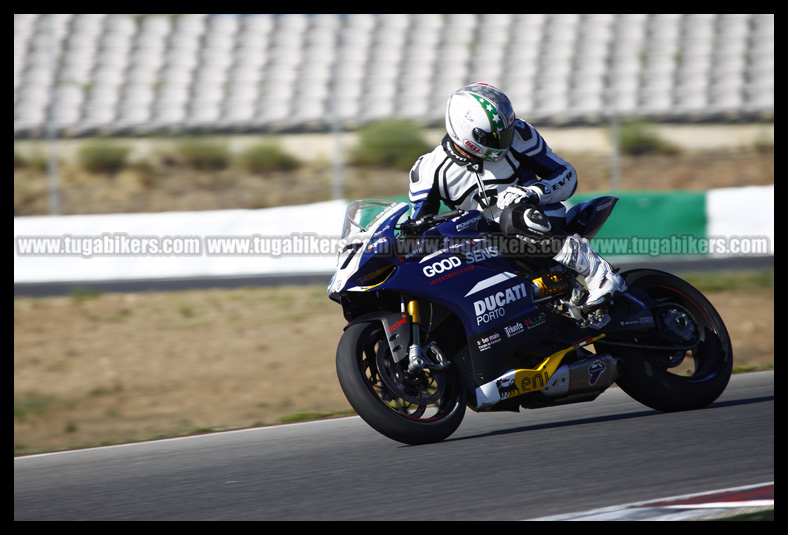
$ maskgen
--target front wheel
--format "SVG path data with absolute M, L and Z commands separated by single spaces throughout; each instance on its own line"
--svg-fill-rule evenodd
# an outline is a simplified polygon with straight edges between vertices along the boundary
M 426 369 L 413 375 L 407 371 L 407 358 L 395 364 L 384 331 L 380 323 L 358 323 L 347 328 L 341 339 L 337 350 L 336 363 L 339 382 L 348 401 L 365 422 L 380 433 L 396 441 L 413 445 L 439 442 L 453 433 L 459 426 L 464 416 L 466 405 L 466 396 L 455 367 L 451 365 L 440 372 Z
M 732 372 L 732 348 L 728 333 L 720 315 L 702 293 L 685 281 L 670 274 L 654 270 L 643 269 L 630 271 L 623 274 L 629 288 L 643 290 L 654 303 L 652 314 L 658 331 L 631 340 L 633 348 L 601 344 L 608 352 L 624 360 L 624 374 L 615 382 L 630 396 L 644 405 L 660 411 L 669 412 L 703 408 L 717 399 L 725 389 Z

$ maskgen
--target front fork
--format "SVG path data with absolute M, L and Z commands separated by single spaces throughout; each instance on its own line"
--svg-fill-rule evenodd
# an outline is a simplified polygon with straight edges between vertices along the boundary
M 416 374 L 420 373 L 426 368 L 437 371 L 445 369 L 450 363 L 445 357 L 434 341 L 422 347 L 421 342 L 421 320 L 419 302 L 415 299 L 406 299 L 403 294 L 401 301 L 402 312 L 407 313 L 410 319 L 411 331 L 411 342 L 408 353 L 408 367 L 407 369 L 410 374 Z

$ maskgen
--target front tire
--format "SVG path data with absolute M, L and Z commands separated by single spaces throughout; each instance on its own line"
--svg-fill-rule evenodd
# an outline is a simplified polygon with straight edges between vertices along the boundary
M 336 359 L 338 379 L 345 395 L 353 408 L 366 423 L 383 435 L 396 441 L 412 445 L 438 442 L 450 436 L 460 425 L 466 409 L 466 396 L 454 364 L 442 371 L 423 370 L 420 374 L 406 374 L 407 359 L 394 364 L 383 327 L 379 322 L 354 324 L 347 328 L 339 343 Z
M 642 344 L 643 348 L 623 348 L 612 345 L 599 344 L 606 350 L 624 361 L 624 373 L 616 382 L 630 397 L 651 408 L 665 412 L 671 412 L 703 408 L 715 401 L 726 388 L 732 372 L 733 354 L 729 335 L 720 315 L 702 293 L 685 281 L 668 273 L 646 269 L 627 272 L 623 274 L 629 288 L 642 290 L 659 305 L 651 309 L 655 322 L 662 322 L 663 329 L 674 335 L 680 346 L 683 338 L 695 347 L 689 351 L 657 349 L 653 346 L 667 346 L 665 337 L 652 334 L 640 337 L 632 342 Z

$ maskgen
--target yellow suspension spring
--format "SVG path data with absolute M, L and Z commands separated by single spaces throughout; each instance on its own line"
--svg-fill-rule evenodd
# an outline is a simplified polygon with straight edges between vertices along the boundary
M 537 298 L 549 296 L 565 291 L 568 287 L 568 281 L 565 276 L 558 274 L 549 274 L 533 280 L 534 297 Z

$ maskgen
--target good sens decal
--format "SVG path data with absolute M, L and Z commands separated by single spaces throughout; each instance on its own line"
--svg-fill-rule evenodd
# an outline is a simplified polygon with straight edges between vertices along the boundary
M 424 275 L 428 277 L 432 277 L 443 272 L 461 266 L 461 261 L 456 257 L 449 257 L 443 259 L 440 261 L 424 267 L 423 270 Z

